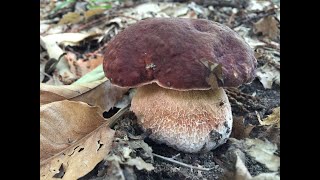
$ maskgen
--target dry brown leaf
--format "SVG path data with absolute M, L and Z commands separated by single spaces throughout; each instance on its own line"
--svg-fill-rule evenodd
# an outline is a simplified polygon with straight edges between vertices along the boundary
M 70 70 L 73 74 L 75 74 L 80 77 L 81 77 L 90 72 L 98 66 L 102 64 L 103 62 L 103 55 L 99 54 L 94 54 L 96 55 L 91 58 L 88 59 L 90 60 L 85 60 L 81 59 L 77 60 L 77 58 L 75 54 L 71 52 L 68 52 L 66 56 L 65 56 L 69 64 Z
M 127 91 L 127 88 L 122 88 L 112 85 L 110 81 L 106 78 L 88 83 L 82 83 L 69 85 L 65 85 L 59 86 L 49 85 L 42 83 L 40 85 L 40 104 L 46 104 L 51 102 L 64 100 L 66 99 L 74 101 L 80 101 L 85 102 L 91 105 L 100 107 L 103 111 L 107 111 L 115 105 L 122 97 Z
M 92 170 L 108 153 L 111 147 L 115 131 L 109 128 L 108 123 L 100 114 L 99 108 L 95 107 L 91 107 L 85 103 L 65 100 L 63 101 L 55 102 L 41 106 L 40 109 L 40 179 L 56 179 L 52 177 L 63 176 L 62 179 L 76 179 L 83 176 Z
M 94 16 L 101 14 L 105 11 L 105 10 L 101 8 L 97 8 L 95 9 L 91 9 L 87 11 L 84 13 L 84 17 L 86 20 L 87 21 Z
M 276 127 L 280 128 L 280 107 L 275 108 L 273 109 L 273 113 L 269 115 L 261 121 L 262 120 L 258 119 L 261 125 L 276 125 Z
M 67 14 L 63 15 L 63 16 L 60 20 L 58 24 L 60 25 L 65 24 L 75 24 L 81 21 L 82 19 L 81 15 L 79 13 L 73 12 L 68 12 Z
M 244 125 L 244 119 L 241 115 L 240 117 L 233 117 L 233 126 L 232 130 L 231 137 L 238 139 L 243 139 L 248 138 L 252 130 L 255 126 L 250 124 L 246 125 Z
M 254 33 L 259 33 L 261 32 L 263 36 L 266 36 L 272 39 L 274 39 L 278 36 L 280 31 L 278 27 L 278 22 L 273 16 L 269 16 L 264 18 L 263 18 L 259 20 L 259 21 L 254 24 Z

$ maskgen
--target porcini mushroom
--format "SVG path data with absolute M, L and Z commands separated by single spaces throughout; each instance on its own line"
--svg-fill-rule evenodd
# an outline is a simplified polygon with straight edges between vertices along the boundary
M 131 109 L 136 115 L 139 123 L 143 130 L 151 129 L 150 138 L 157 142 L 166 144 L 183 152 L 194 153 L 211 150 L 226 142 L 231 132 L 232 126 L 232 114 L 231 107 L 223 87 L 236 87 L 242 84 L 251 82 L 255 78 L 256 60 L 252 50 L 241 37 L 228 27 L 208 20 L 200 19 L 154 18 L 140 21 L 122 31 L 108 43 L 105 54 L 103 66 L 106 75 L 112 83 L 118 86 L 138 89 L 132 100 Z

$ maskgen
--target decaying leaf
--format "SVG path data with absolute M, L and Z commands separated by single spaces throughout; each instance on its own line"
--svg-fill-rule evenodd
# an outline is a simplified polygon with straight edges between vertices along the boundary
M 261 125 L 276 125 L 276 127 L 280 128 L 280 107 L 276 107 L 278 108 L 274 108 L 272 114 L 268 115 L 268 117 L 264 118 L 262 121 L 258 119 Z
M 102 64 L 103 60 L 103 56 L 101 54 L 97 54 L 94 56 L 88 59 L 89 60 L 79 59 L 77 61 L 77 58 L 75 54 L 69 51 L 65 57 L 67 59 L 70 69 L 70 71 L 74 74 L 81 77 L 88 73 L 97 67 Z
M 100 34 L 92 33 L 60 33 L 58 34 L 53 34 L 42 37 L 44 43 L 54 44 L 58 45 L 62 45 L 66 46 L 68 45 L 73 46 L 78 45 L 84 40 L 88 38 L 91 38 L 99 35 Z M 48 55 L 51 57 L 53 57 L 49 55 L 51 54 Z
M 262 173 L 254 177 L 252 177 L 244 163 L 238 155 L 237 158 L 235 167 L 236 171 L 234 177 L 235 180 L 280 180 L 280 176 L 275 173 Z
M 63 15 L 63 16 L 60 20 L 58 24 L 60 25 L 63 24 L 75 24 L 81 21 L 82 19 L 81 15 L 79 13 L 73 12 L 68 12 L 67 14 Z
M 271 4 L 271 2 L 267 0 L 250 0 L 249 3 L 249 5 L 246 9 L 249 11 L 261 11 L 265 10 L 265 8 L 269 7 Z
M 265 126 L 261 127 L 263 128 L 259 133 L 257 137 L 260 139 L 266 139 L 270 142 L 274 144 L 278 144 L 277 145 L 280 151 L 280 128 L 275 127 L 275 125 L 271 125 L 269 126 Z
M 257 73 L 256 73 L 259 80 L 266 89 L 271 89 L 274 82 L 279 85 L 280 85 L 280 71 L 275 67 L 271 65 L 267 64 L 266 64 L 261 67 L 257 69 Z
M 126 27 L 131 24 L 133 24 L 140 20 L 148 18 L 163 17 L 168 17 L 191 18 L 196 18 L 199 16 L 206 17 L 209 15 L 209 11 L 202 7 L 192 2 L 190 4 L 182 3 L 178 3 L 158 2 L 160 3 L 152 2 L 147 2 L 149 3 L 144 3 L 137 6 L 133 8 L 124 9 L 121 13 L 125 16 L 121 16 L 114 18 L 118 20 L 117 23 L 121 27 Z
M 40 42 L 41 46 L 47 50 L 49 58 L 51 58 L 57 60 L 61 59 L 60 60 L 57 64 L 55 70 L 54 75 L 60 79 L 64 84 L 70 84 L 79 78 L 80 77 L 78 77 L 70 71 L 68 64 L 65 58 L 62 56 L 64 52 L 58 45 L 56 42 L 56 39 L 50 37 L 53 37 L 50 35 L 51 36 L 41 37 L 40 38 Z
M 231 137 L 238 139 L 243 139 L 248 138 L 251 132 L 255 126 L 250 124 L 246 125 L 244 123 L 244 118 L 242 117 L 233 117 L 233 126 L 232 130 Z
M 102 14 L 105 10 L 106 9 L 98 8 L 94 8 L 96 9 L 91 9 L 87 11 L 84 13 L 84 17 L 86 20 L 87 21 L 91 18 L 97 15 Z
M 125 138 L 125 139 L 116 138 L 115 142 L 114 140 L 113 148 L 112 152 L 105 158 L 107 161 L 112 162 L 117 161 L 118 163 L 130 166 L 135 166 L 138 170 L 142 170 L 143 169 L 149 171 L 153 170 L 154 168 L 152 164 L 148 163 L 147 163 L 140 157 L 131 157 L 131 153 L 135 151 L 134 146 L 140 146 L 137 144 L 134 145 L 132 144 L 128 146 L 129 141 Z M 150 148 L 151 150 L 151 147 L 147 148 L 149 149 Z
M 280 31 L 278 27 L 278 22 L 273 16 L 269 16 L 264 18 L 263 18 L 259 20 L 259 21 L 254 24 L 254 33 L 262 33 L 263 36 L 266 36 L 270 38 L 270 39 L 274 39 L 278 36 Z
M 111 84 L 111 83 L 107 78 L 103 78 L 103 79 L 87 83 L 78 83 L 70 85 L 63 85 L 59 86 L 49 85 L 42 83 L 40 85 L 40 104 L 46 104 L 51 102 L 64 100 L 66 99 L 74 101 L 80 101 L 85 102 L 91 105 L 100 107 L 102 111 L 107 111 L 115 105 L 122 97 L 127 91 L 127 89 L 118 87 Z
M 106 155 L 110 151 L 115 131 L 109 128 L 108 123 L 101 115 L 99 108 L 95 107 L 91 107 L 85 103 L 65 100 L 44 105 L 40 107 L 40 179 L 53 179 L 58 176 L 62 179 L 76 179 L 83 176 L 93 169 Z
M 250 29 L 251 28 L 248 28 L 243 25 L 242 25 L 238 27 L 237 27 L 234 29 L 239 35 L 243 37 L 245 41 L 249 44 L 251 48 L 255 49 L 258 46 L 264 46 L 265 44 L 266 43 L 262 42 L 255 37 L 253 37 L 249 35 Z
M 245 143 L 244 141 L 246 147 L 245 151 L 257 161 L 265 165 L 269 170 L 273 171 L 277 171 L 280 166 L 280 157 L 279 157 L 273 154 L 277 151 L 277 145 L 273 144 L 268 141 L 263 141 L 259 139 L 245 139 Z

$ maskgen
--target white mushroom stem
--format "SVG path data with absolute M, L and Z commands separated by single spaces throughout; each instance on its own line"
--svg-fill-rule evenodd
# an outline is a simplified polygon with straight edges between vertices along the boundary
M 181 91 L 166 89 L 155 84 L 151 84 L 138 88 L 136 93 L 132 100 L 131 109 L 137 116 L 139 124 L 142 126 L 143 130 L 151 129 L 152 133 L 149 137 L 159 143 L 164 143 L 174 148 L 184 152 L 194 153 L 202 151 L 208 151 L 215 148 L 224 143 L 225 143 L 231 132 L 232 122 L 232 118 L 231 107 L 226 94 L 224 90 L 221 88 L 214 90 L 199 90 Z

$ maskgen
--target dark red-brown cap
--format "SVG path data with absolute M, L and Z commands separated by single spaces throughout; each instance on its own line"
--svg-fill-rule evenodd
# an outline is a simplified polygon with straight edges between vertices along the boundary
M 164 18 L 155 18 L 140 21 L 121 32 L 108 43 L 104 58 L 103 66 L 106 76 L 110 79 L 113 84 L 124 87 L 137 87 L 155 82 L 161 87 L 180 90 L 210 89 L 214 83 L 224 87 L 238 86 L 242 84 L 251 82 L 255 78 L 256 61 L 253 50 L 249 46 L 241 37 L 228 27 L 208 20 L 200 19 Z

